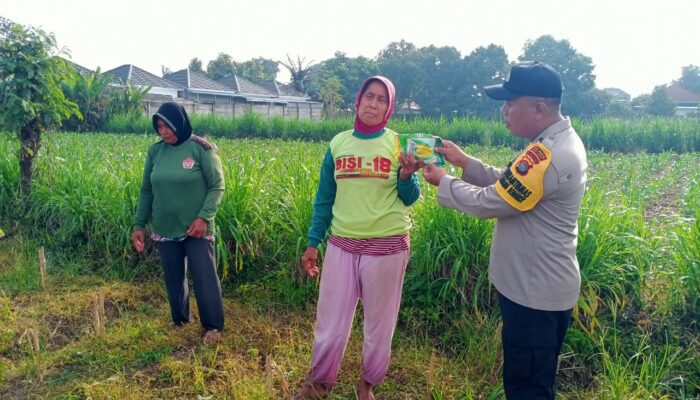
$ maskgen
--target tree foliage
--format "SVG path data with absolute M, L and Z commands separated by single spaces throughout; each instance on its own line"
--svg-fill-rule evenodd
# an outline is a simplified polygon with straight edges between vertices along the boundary
M 63 82 L 62 89 L 67 99 L 75 103 L 79 108 L 82 119 L 76 115 L 72 116 L 63 123 L 63 128 L 69 130 L 85 132 L 98 130 L 102 128 L 108 116 L 108 109 L 110 101 L 108 88 L 112 78 L 110 74 L 101 74 L 99 67 L 96 71 L 86 74 L 82 74 L 75 70 L 69 74 L 70 78 Z
M 202 62 L 199 58 L 195 57 L 191 59 L 189 64 L 188 67 L 190 71 L 202 74 L 204 74 L 204 71 L 202 66 Z
M 700 67 L 695 65 L 689 65 L 682 68 L 682 75 L 678 82 L 681 86 L 688 90 L 697 94 L 700 94 Z
M 376 62 L 372 60 L 362 56 L 354 58 L 348 56 L 342 52 L 336 52 L 333 58 L 328 59 L 312 67 L 307 83 L 307 92 L 313 98 L 324 102 L 324 107 L 329 105 L 324 101 L 324 97 L 328 100 L 330 91 L 336 90 L 340 97 L 336 105 L 338 108 L 349 110 L 354 107 L 357 91 L 364 80 L 371 76 L 375 75 L 379 72 Z
M 133 114 L 131 115 L 142 113 L 143 109 L 142 102 L 152 87 L 148 86 L 144 87 L 139 87 L 131 85 L 127 85 L 123 87 L 114 88 L 110 91 L 108 113 L 110 115 Z
M 595 88 L 595 81 L 594 66 L 591 58 L 576 51 L 567 39 L 557 40 L 550 35 L 544 35 L 534 40 L 528 40 L 523 49 L 523 54 L 519 57 L 519 61 L 540 61 L 549 64 L 557 70 L 561 75 L 564 88 L 563 111 L 568 114 L 581 117 L 588 117 L 603 112 L 609 103 L 609 97 Z
M 509 68 L 509 64 L 506 52 L 503 47 L 492 44 L 486 47 L 480 47 L 476 49 L 464 58 L 464 78 L 467 84 L 462 95 L 460 97 L 463 109 L 465 114 L 473 116 L 497 116 L 501 104 L 487 97 L 483 92 L 482 88 L 485 86 L 502 83 L 507 75 Z
M 209 61 L 207 68 L 206 74 L 210 79 L 217 80 L 237 73 L 236 67 L 233 59 L 230 55 L 223 53 L 219 53 L 216 59 Z
M 306 59 L 299 56 L 294 60 L 287 54 L 287 63 L 280 61 L 279 63 L 283 65 L 290 73 L 292 86 L 298 91 L 303 93 L 307 93 L 307 84 L 312 68 L 313 61 L 306 62 Z
M 335 115 L 338 110 L 338 106 L 343 100 L 341 93 L 342 83 L 336 76 L 332 76 L 323 82 L 319 91 L 319 96 L 324 106 L 324 117 L 331 117 Z
M 651 94 L 647 108 L 647 113 L 658 116 L 670 116 L 674 115 L 675 107 L 674 103 L 669 99 L 666 93 L 666 85 L 660 85 L 655 87 Z
M 243 78 L 254 81 L 274 81 L 279 73 L 279 63 L 273 60 L 259 57 L 240 63 L 234 61 L 235 68 L 238 74 Z
M 396 87 L 397 109 L 402 105 L 415 101 L 423 85 L 423 79 L 424 75 L 420 68 L 418 50 L 414 44 L 403 40 L 390 43 L 385 49 L 381 50 L 377 57 L 377 62 L 381 73 L 393 81 Z
M 21 143 L 20 154 L 21 194 L 28 208 L 30 195 L 33 164 L 41 145 L 41 134 L 47 129 L 58 126 L 64 120 L 75 114 L 80 116 L 80 111 L 74 103 L 67 99 L 61 89 L 61 83 L 70 77 L 70 69 L 65 60 L 59 57 L 59 53 L 54 36 L 36 28 L 19 25 L 0 17 L 0 127 L 17 133 Z

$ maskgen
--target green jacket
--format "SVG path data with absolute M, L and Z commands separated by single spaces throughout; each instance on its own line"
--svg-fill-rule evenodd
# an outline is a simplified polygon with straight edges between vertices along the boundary
M 154 232 L 162 236 L 177 237 L 186 236 L 186 232 L 191 223 L 198 217 L 208 221 L 207 235 L 214 232 L 214 219 L 223 195 L 225 186 L 223 172 L 220 160 L 215 149 L 208 150 L 191 138 L 177 147 L 161 141 L 150 146 L 145 162 L 143 179 L 135 217 L 134 230 L 143 229 L 150 220 Z

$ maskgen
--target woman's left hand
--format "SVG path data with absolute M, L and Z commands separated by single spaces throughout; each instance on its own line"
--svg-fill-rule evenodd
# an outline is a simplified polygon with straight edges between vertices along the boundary
M 399 161 L 401 168 L 399 171 L 401 180 L 406 180 L 410 178 L 412 174 L 419 170 L 421 168 L 425 166 L 424 160 L 420 159 L 416 159 L 414 156 L 401 152 L 399 156 Z
M 196 218 L 189 227 L 187 231 L 187 235 L 198 239 L 203 237 L 205 235 L 208 225 L 207 221 L 201 218 Z

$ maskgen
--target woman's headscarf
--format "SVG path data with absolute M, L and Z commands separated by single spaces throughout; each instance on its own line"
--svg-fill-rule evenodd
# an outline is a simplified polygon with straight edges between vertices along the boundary
M 157 119 L 160 119 L 171 128 L 178 140 L 172 146 L 177 146 L 188 140 L 192 134 L 192 128 L 186 112 L 182 105 L 172 102 L 164 102 L 159 108 L 157 112 L 153 115 L 152 120 L 153 126 L 158 134 L 158 130 Z
M 395 88 L 392 82 L 387 77 L 376 75 L 378 76 L 373 76 L 364 81 L 356 97 L 356 113 L 355 117 L 354 128 L 357 132 L 367 134 L 377 132 L 385 127 L 392 114 L 395 107 Z M 359 118 L 359 111 L 360 101 L 370 83 L 375 81 L 380 82 L 386 87 L 388 94 L 388 107 L 381 123 L 371 126 L 364 124 Z

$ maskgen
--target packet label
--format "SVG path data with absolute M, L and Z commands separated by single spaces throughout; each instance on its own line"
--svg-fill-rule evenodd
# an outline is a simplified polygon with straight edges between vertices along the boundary
M 443 166 L 445 163 L 444 157 L 440 154 L 434 151 L 435 147 L 440 147 L 442 144 L 442 139 L 436 136 L 424 133 L 414 133 L 412 134 L 399 134 L 397 138 L 397 150 L 403 151 L 404 153 L 412 155 L 418 159 L 422 159 L 427 164 L 434 164 L 437 166 Z

